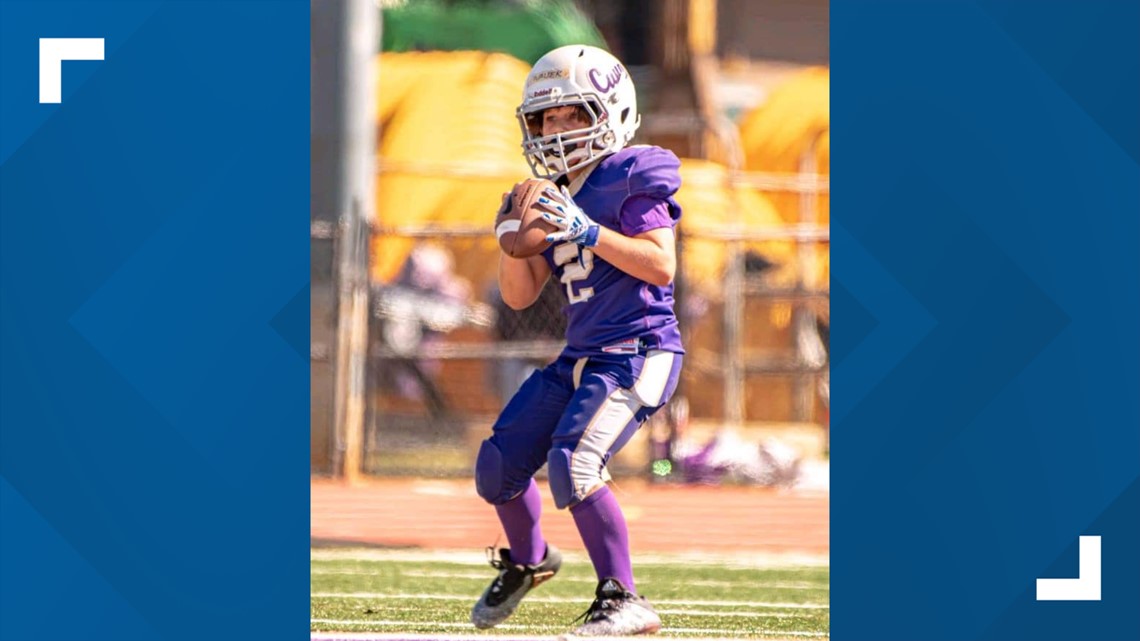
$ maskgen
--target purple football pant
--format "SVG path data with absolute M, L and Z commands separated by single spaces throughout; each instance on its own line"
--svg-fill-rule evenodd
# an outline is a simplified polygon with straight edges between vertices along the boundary
M 477 485 L 480 495 L 491 504 L 501 504 L 517 496 L 527 488 L 532 477 L 543 464 L 549 462 L 550 485 L 557 507 L 565 508 L 580 501 L 603 484 L 603 470 L 610 457 L 624 446 L 644 421 L 665 403 L 676 389 L 683 355 L 661 351 L 652 351 L 647 354 L 623 355 L 604 354 L 585 358 L 561 357 L 527 379 L 501 413 L 480 453 L 476 468 Z
M 605 465 L 630 439 L 643 422 L 672 397 L 678 383 L 682 355 L 653 350 L 647 354 L 625 355 L 606 354 L 584 358 L 563 357 L 529 377 L 499 416 L 491 437 L 481 447 L 476 468 L 476 483 L 480 496 L 496 506 L 509 541 L 520 541 L 522 562 L 538 563 L 534 557 L 544 546 L 537 526 L 540 510 L 530 496 L 534 491 L 531 478 L 544 463 L 549 463 L 549 481 L 557 508 L 570 507 L 599 578 L 617 578 L 632 591 L 633 583 L 625 521 L 617 502 L 604 483 Z

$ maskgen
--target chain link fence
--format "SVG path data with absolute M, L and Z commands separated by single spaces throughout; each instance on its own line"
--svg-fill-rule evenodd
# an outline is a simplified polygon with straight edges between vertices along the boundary
M 809 148 L 798 174 L 764 174 L 725 170 L 711 178 L 720 184 L 706 185 L 687 177 L 684 188 L 715 187 L 727 194 L 729 216 L 713 226 L 685 225 L 678 239 L 677 307 L 688 352 L 675 408 L 661 412 L 610 465 L 613 475 L 666 475 L 680 428 L 690 424 L 714 428 L 756 425 L 805 427 L 827 434 L 828 294 L 827 276 L 828 226 L 821 223 L 820 200 L 829 190 L 828 176 L 815 173 L 814 151 Z M 489 226 L 400 225 L 374 228 L 374 253 L 394 243 L 403 245 L 407 257 L 394 277 L 370 286 L 368 359 L 363 470 L 372 475 L 469 476 L 480 441 L 488 436 L 496 415 L 527 375 L 556 357 L 564 342 L 563 298 L 556 283 L 549 283 L 535 306 L 518 313 L 502 303 L 496 285 L 497 246 Z M 731 218 L 733 203 L 760 193 L 771 199 L 790 198 L 800 203 L 797 222 L 757 225 Z M 403 167 L 379 162 L 380 171 L 440 176 L 470 176 L 480 171 L 470 167 Z M 700 207 L 725 205 L 696 203 L 684 211 L 692 219 L 703 219 Z

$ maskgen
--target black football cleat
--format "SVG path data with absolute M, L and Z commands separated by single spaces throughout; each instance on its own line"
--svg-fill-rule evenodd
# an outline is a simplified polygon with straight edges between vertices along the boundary
M 494 558 L 494 548 L 488 548 L 489 563 L 500 572 L 485 591 L 472 610 L 471 617 L 472 622 L 478 629 L 486 629 L 496 626 L 511 616 L 522 599 L 530 590 L 553 577 L 561 567 L 562 555 L 553 545 L 547 544 L 545 558 L 537 565 L 524 565 L 512 563 L 509 549 L 499 549 L 499 558 Z

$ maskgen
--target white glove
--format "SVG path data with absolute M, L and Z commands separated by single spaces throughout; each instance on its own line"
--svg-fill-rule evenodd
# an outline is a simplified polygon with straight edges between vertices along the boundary
M 550 234 L 545 238 L 549 242 L 572 241 L 584 247 L 593 247 L 597 245 L 600 231 L 600 226 L 588 217 L 584 211 L 574 203 L 566 187 L 562 187 L 560 192 L 547 188 L 537 202 L 543 208 L 542 217 L 548 222 L 561 230 Z

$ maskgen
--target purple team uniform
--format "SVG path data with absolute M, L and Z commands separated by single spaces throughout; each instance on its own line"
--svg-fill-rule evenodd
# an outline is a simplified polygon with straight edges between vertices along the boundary
M 481 446 L 475 471 L 478 493 L 492 504 L 503 504 L 525 490 L 542 463 L 548 463 L 551 489 L 558 508 L 576 504 L 603 483 L 604 469 L 610 457 L 629 440 L 641 424 L 670 399 L 677 386 L 683 351 L 674 308 L 673 285 L 657 286 L 626 274 L 590 251 L 570 241 L 550 247 L 542 254 L 567 299 L 567 346 L 557 360 L 534 374 L 519 389 L 493 426 L 493 435 Z M 630 237 L 677 224 L 682 211 L 673 197 L 680 186 L 679 161 L 673 153 L 657 147 L 636 145 L 601 159 L 573 199 L 597 224 Z

